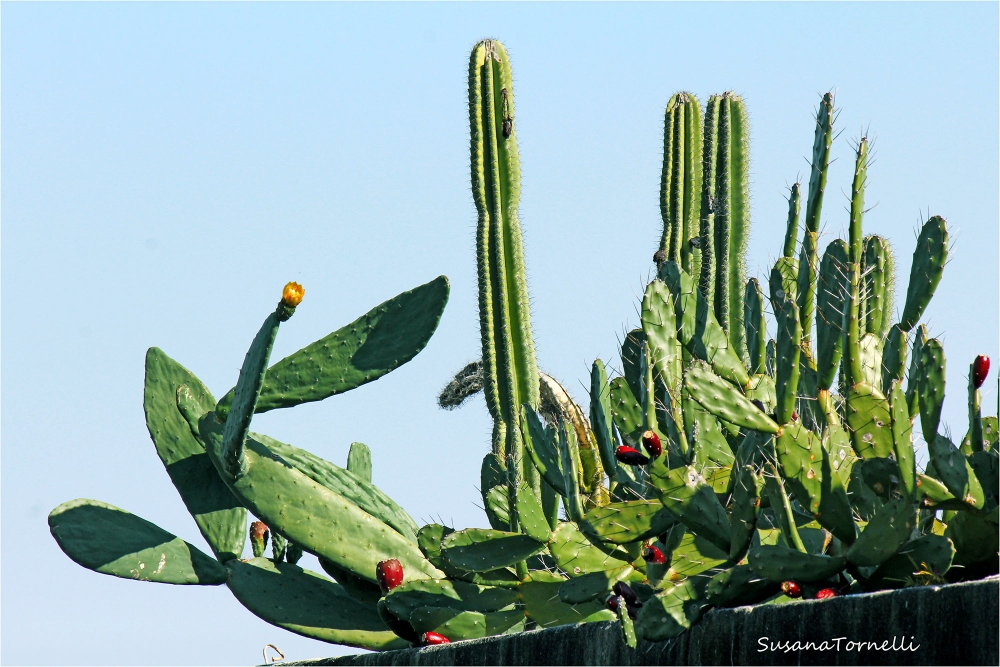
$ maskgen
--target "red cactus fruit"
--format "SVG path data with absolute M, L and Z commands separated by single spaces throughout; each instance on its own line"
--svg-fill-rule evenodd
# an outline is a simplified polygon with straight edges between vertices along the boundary
M 796 598 L 802 596 L 802 591 L 800 585 L 794 581 L 789 580 L 782 583 L 781 585 L 781 589 L 784 594 L 789 597 Z
M 435 632 L 426 632 L 420 636 L 420 642 L 422 646 L 438 645 L 451 643 L 447 637 Z
M 381 589 L 384 594 L 390 591 L 403 583 L 403 569 L 400 562 L 396 559 L 390 559 L 378 563 L 376 569 L 376 577 Z
M 666 557 L 661 549 L 653 545 L 649 545 L 643 549 L 643 558 L 647 563 L 664 564 L 666 563 Z
M 793 412 L 791 416 L 791 421 L 793 422 L 797 421 L 798 417 L 797 411 L 793 410 Z
M 644 447 L 649 454 L 651 458 L 658 458 L 662 453 L 662 445 L 659 437 L 653 430 L 647 430 L 641 435 L 641 440 Z
M 980 388 L 983 384 L 988 374 L 990 366 L 990 358 L 984 355 L 978 355 L 972 365 L 972 379 L 975 388 Z
M 631 608 L 638 608 L 642 606 L 642 602 L 632 588 L 626 582 L 616 582 L 613 587 L 613 593 L 625 600 L 627 606 Z
M 817 592 L 816 599 L 826 599 L 836 597 L 838 594 L 836 590 L 831 588 L 824 588 Z
M 615 455 L 617 460 L 622 463 L 628 465 L 645 465 L 649 463 L 650 459 L 637 450 L 631 447 L 623 445 L 617 448 Z

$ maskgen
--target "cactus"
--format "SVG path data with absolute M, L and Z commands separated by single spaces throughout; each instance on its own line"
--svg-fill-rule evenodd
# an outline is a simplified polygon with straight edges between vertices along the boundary
M 817 114 L 805 222 L 805 227 L 798 269 L 797 284 L 797 306 L 800 313 L 800 321 L 807 351 L 811 337 L 816 287 L 817 246 L 820 216 L 826 183 L 830 157 L 830 149 L 833 139 L 833 125 L 835 118 L 833 94 L 828 92 L 823 97 Z M 788 243 L 786 239 L 785 256 L 789 256 L 788 251 Z M 793 189 L 793 196 L 797 196 L 797 190 Z
M 352 323 L 268 368 L 274 338 L 302 300 L 303 288 L 292 282 L 253 340 L 235 386 L 217 402 L 199 379 L 154 347 L 147 353 L 144 411 L 155 449 L 214 556 L 123 510 L 85 498 L 60 505 L 48 517 L 52 534 L 71 559 L 102 574 L 164 583 L 227 586 L 244 606 L 267 622 L 315 639 L 375 650 L 431 645 L 568 623 L 618 620 L 625 645 L 670 639 L 689 628 L 710 608 L 771 603 L 983 576 L 997 567 L 997 417 L 983 417 L 979 392 L 989 361 L 978 357 L 969 369 L 969 432 L 957 447 L 939 426 L 946 386 L 944 346 L 919 323 L 948 258 L 948 225 L 935 215 L 921 228 L 900 320 L 892 323 L 894 256 L 886 239 L 862 234 L 869 142 L 858 140 L 847 240 L 834 239 L 818 257 L 818 228 L 836 114 L 831 94 L 824 95 L 816 119 L 811 172 L 799 256 L 800 185 L 792 186 L 782 254 L 767 277 L 775 338 L 768 338 L 764 296 L 758 277 L 746 278 L 743 258 L 749 229 L 747 124 L 742 99 L 730 93 L 710 97 L 703 121 L 696 97 L 686 92 L 673 96 L 666 110 L 661 200 L 663 227 L 655 277 L 643 292 L 640 327 L 629 332 L 621 348 L 622 377 L 611 377 L 600 358 L 590 367 L 590 410 L 583 410 L 556 379 L 538 370 L 532 339 L 517 202 L 520 183 L 510 65 L 501 43 L 487 39 L 473 48 L 469 79 L 473 197 L 479 216 L 477 232 L 482 359 L 465 366 L 438 401 L 450 409 L 482 390 L 495 427 L 479 480 L 489 527 L 458 530 L 437 523 L 422 526 L 372 483 L 372 456 L 366 444 L 352 443 L 345 468 L 249 429 L 255 413 L 324 399 L 376 379 L 414 357 L 434 333 L 450 289 L 444 276 L 384 303 Z M 915 463 L 913 425 L 919 419 L 932 461 L 923 471 Z M 330 578 L 295 565 L 304 551 L 315 555 Z M 248 511 L 256 517 L 249 531 L 253 558 L 244 560 Z
M 706 128 L 704 135 L 705 172 L 713 172 L 703 182 L 711 183 L 715 189 L 702 199 L 702 284 L 705 297 L 712 300 L 716 318 L 726 332 L 736 355 L 743 359 L 747 357 L 743 323 L 742 293 L 745 282 L 745 257 L 750 225 L 748 173 L 749 167 L 749 129 L 745 107 L 741 96 L 729 92 L 710 97 L 706 113 Z
M 700 202 L 702 186 L 702 120 L 700 106 L 696 97 L 690 93 L 680 92 L 671 97 L 666 108 L 664 124 L 664 150 L 660 197 L 660 205 L 663 222 L 663 232 L 659 249 L 665 260 L 678 263 L 689 272 L 701 265 L 700 243 L 692 244 L 692 240 L 700 235 Z
M 469 73 L 469 96 L 472 156 L 471 165 L 473 195 L 479 218 L 476 235 L 485 396 L 490 413 L 494 420 L 493 452 L 503 462 L 510 451 L 518 463 L 523 459 L 518 410 L 522 402 L 538 407 L 538 373 L 531 331 L 529 305 L 524 265 L 523 245 L 517 211 L 520 189 L 520 166 L 514 125 L 514 102 L 511 71 L 505 48 L 496 40 L 484 40 L 473 49 Z
M 416 543 L 416 526 L 405 512 L 371 484 L 371 453 L 360 442 L 352 445 L 347 471 L 302 450 L 249 431 L 253 413 L 322 398 L 361 385 L 405 363 L 424 347 L 436 327 L 448 298 L 448 280 L 442 277 L 379 306 L 357 321 L 267 369 L 271 348 L 280 323 L 290 318 L 304 293 L 299 285 L 289 283 L 276 310 L 266 320 L 247 353 L 236 388 L 217 404 L 196 376 L 154 347 L 147 352 L 144 403 L 147 425 L 158 455 L 213 552 L 215 560 L 166 531 L 123 510 L 95 501 L 81 499 L 60 505 L 49 515 L 50 530 L 62 549 L 80 564 L 99 573 L 162 583 L 214 585 L 225 584 L 252 613 L 269 622 L 308 637 L 375 650 L 393 649 L 407 645 L 382 620 L 364 591 L 376 578 L 376 560 L 397 557 L 413 580 L 444 575 L 423 556 Z M 337 572 L 338 583 L 294 565 L 304 550 L 319 556 L 324 568 Z M 267 523 L 256 521 L 251 532 L 254 559 L 240 560 L 246 541 L 248 509 Z M 296 370 L 308 371 L 314 380 L 307 385 L 297 378 Z M 331 350 L 321 367 L 313 358 L 324 350 Z M 342 549 L 334 546 L 335 536 L 349 536 Z M 262 557 L 270 533 L 272 559 Z

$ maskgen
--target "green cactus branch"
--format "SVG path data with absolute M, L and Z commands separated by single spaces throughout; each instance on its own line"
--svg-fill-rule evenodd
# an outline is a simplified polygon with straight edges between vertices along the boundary
M 660 205 L 663 222 L 663 231 L 660 246 L 666 260 L 677 262 L 690 272 L 701 265 L 701 251 L 690 243 L 700 232 L 700 202 L 702 186 L 702 122 L 700 106 L 696 97 L 690 93 L 680 92 L 671 97 L 666 108 L 664 124 L 664 154 L 661 180 Z
M 496 40 L 485 40 L 474 48 L 470 59 L 469 90 L 472 190 L 479 218 L 477 229 L 477 257 L 485 390 L 487 405 L 494 420 L 493 452 L 503 462 L 511 452 L 517 461 L 523 461 L 521 437 L 517 416 L 518 406 L 527 403 L 538 409 L 538 373 L 532 336 L 522 237 L 517 212 L 520 189 L 520 167 L 514 125 L 514 100 L 510 64 L 504 47 Z
M 833 125 L 835 117 L 833 94 L 828 92 L 823 97 L 816 115 L 816 125 L 809 184 L 809 189 L 805 217 L 805 227 L 799 265 L 797 303 L 801 316 L 801 322 L 803 333 L 803 344 L 807 352 L 811 355 L 812 326 L 814 307 L 817 260 L 817 247 L 820 217 L 830 158 L 830 149 L 833 139 Z

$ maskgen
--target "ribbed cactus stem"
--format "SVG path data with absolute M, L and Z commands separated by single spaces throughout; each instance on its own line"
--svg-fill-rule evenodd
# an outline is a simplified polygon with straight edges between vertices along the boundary
M 505 49 L 496 40 L 483 40 L 473 49 L 470 61 L 469 94 L 471 137 L 471 175 L 473 195 L 478 213 L 477 252 L 481 332 L 484 368 L 484 387 L 487 405 L 494 420 L 493 451 L 500 462 L 512 454 L 515 461 L 525 461 L 516 406 L 526 403 L 537 409 L 539 402 L 539 378 L 532 337 L 522 238 L 517 213 L 520 179 L 519 161 L 514 124 L 514 103 L 510 65 Z M 524 464 L 523 479 L 530 484 L 534 476 L 532 466 Z
M 835 239 L 827 246 L 822 259 L 818 276 L 817 355 L 817 384 L 821 391 L 829 390 L 833 383 L 842 357 L 843 349 L 845 312 L 847 308 L 847 294 L 849 289 L 848 252 L 847 244 L 841 239 Z
M 845 369 L 848 374 L 847 386 L 852 387 L 862 380 L 863 374 L 860 347 L 860 336 L 861 268 L 863 248 L 862 226 L 869 145 L 866 137 L 862 137 L 858 144 L 850 210 L 848 257 L 848 272 L 850 281 L 847 320 L 845 359 Z
M 745 283 L 745 257 L 750 224 L 748 176 L 749 158 L 748 122 L 743 99 L 728 91 L 719 97 L 715 195 L 713 205 L 714 215 L 715 275 L 714 302 L 716 317 L 726 332 L 733 348 L 741 359 L 747 359 L 747 354 L 744 333 L 742 300 Z
M 701 108 L 696 98 L 692 93 L 680 92 L 671 97 L 666 108 L 664 124 L 664 152 L 661 182 L 660 204 L 663 226 L 660 248 L 665 254 L 667 260 L 677 262 L 689 272 L 701 265 L 701 252 L 689 242 L 699 234 L 699 225 L 702 171 Z
M 750 278 L 746 284 L 744 300 L 744 318 L 746 329 L 746 337 L 750 364 L 749 369 L 752 374 L 766 374 L 766 347 L 767 341 L 766 324 L 764 308 L 764 298 L 759 284 L 756 278 Z
M 654 366 L 651 362 L 648 344 L 643 342 L 640 359 L 640 374 L 642 379 L 641 394 L 638 398 L 642 409 L 642 420 L 643 430 L 659 431 L 659 426 L 656 414 L 656 406 L 654 376 Z
M 700 240 L 701 262 L 699 278 L 699 286 L 708 303 L 714 306 L 715 296 L 716 256 L 714 222 L 715 215 L 716 171 L 718 148 L 718 130 L 719 110 L 721 98 L 717 95 L 710 98 L 705 109 L 704 120 L 702 162 L 703 168 L 700 213 Z
M 875 235 L 864 237 L 863 246 L 862 275 L 863 280 L 862 297 L 863 311 L 859 314 L 862 319 L 865 333 L 875 334 L 879 339 L 884 339 L 888 334 L 891 324 L 890 318 L 894 301 L 895 274 L 894 257 L 891 246 L 885 238 Z
M 795 249 L 797 242 L 797 237 L 799 220 L 801 192 L 799 183 L 794 183 L 791 188 L 788 201 L 789 206 L 786 227 L 786 233 L 783 248 L 783 256 L 790 258 L 794 257 Z
M 803 346 L 809 351 L 812 338 L 812 327 L 816 286 L 817 250 L 820 217 L 830 158 L 830 149 L 833 139 L 834 105 L 832 92 L 824 95 L 816 116 L 816 124 L 807 203 L 806 209 L 803 240 L 799 263 L 797 302 L 803 334 Z

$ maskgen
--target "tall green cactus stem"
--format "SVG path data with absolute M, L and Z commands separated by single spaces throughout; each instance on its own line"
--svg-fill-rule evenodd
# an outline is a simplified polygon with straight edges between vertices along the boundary
M 922 354 L 923 345 L 930 339 L 925 325 L 920 325 L 915 332 L 911 353 L 911 360 L 908 375 L 905 395 L 909 413 L 912 419 L 918 414 L 919 410 L 918 391 L 920 380 L 920 372 L 919 367 Z
M 701 110 L 697 99 L 692 93 L 680 92 L 671 97 L 666 108 L 664 124 L 664 151 L 661 183 L 660 204 L 663 221 L 663 231 L 660 247 L 668 260 L 677 262 L 690 273 L 701 264 L 701 251 L 690 244 L 690 240 L 699 234 L 700 199 L 702 186 L 702 157 Z
M 783 247 L 783 257 L 793 258 L 797 242 L 797 238 L 800 210 L 800 203 L 801 195 L 800 182 L 792 184 L 788 201 L 789 205 L 786 232 Z
M 776 366 L 776 421 L 780 424 L 786 424 L 792 421 L 798 392 L 800 369 L 801 344 L 803 332 L 799 320 L 800 315 L 794 301 L 784 299 L 775 313 L 778 330 Z
M 743 310 L 740 306 L 746 281 L 745 272 L 745 258 L 750 224 L 748 179 L 749 157 L 749 131 L 746 111 L 742 98 L 728 91 L 718 98 L 718 138 L 716 146 L 716 179 L 713 206 L 714 213 L 715 295 L 715 311 L 718 321 L 726 331 L 733 348 L 740 359 L 747 357 L 743 323 Z
M 865 333 L 874 334 L 881 340 L 887 336 L 891 323 L 890 318 L 894 300 L 895 270 L 893 250 L 887 240 L 877 235 L 871 235 L 864 238 L 863 243 L 862 273 L 863 277 L 862 301 L 864 311 L 859 315 L 864 318 Z
M 699 287 L 706 300 L 714 307 L 715 297 L 716 252 L 715 245 L 715 224 L 716 168 L 717 164 L 720 96 L 711 96 L 705 109 L 704 118 L 702 161 L 702 184 L 700 214 L 700 240 L 701 264 L 698 279 Z
M 471 175 L 473 196 L 478 213 L 477 240 L 480 316 L 484 369 L 484 387 L 487 405 L 494 420 L 493 453 L 503 462 L 511 452 L 517 461 L 525 461 L 518 417 L 519 406 L 524 402 L 537 409 L 539 402 L 539 378 L 531 330 L 522 238 L 517 213 L 520 185 L 520 167 L 514 127 L 514 103 L 511 70 L 506 51 L 497 40 L 484 40 L 475 46 L 470 59 L 469 100 L 471 135 Z M 530 484 L 533 478 L 532 466 L 525 466 L 523 479 Z
M 746 337 L 749 361 L 749 370 L 751 374 L 762 375 L 766 373 L 766 343 L 767 339 L 766 324 L 764 309 L 764 298 L 759 284 L 756 278 L 750 278 L 746 285 L 744 301 L 744 321 L 746 329 Z
M 892 383 L 902 380 L 905 370 L 907 354 L 908 333 L 903 330 L 897 323 L 891 327 L 884 342 L 881 375 L 882 390 L 887 394 Z
M 860 345 L 860 322 L 861 268 L 863 247 L 862 234 L 862 221 L 864 213 L 864 198 L 867 175 L 867 165 L 869 148 L 867 138 L 863 136 L 858 144 L 850 210 L 849 242 L 848 247 L 849 300 L 848 304 L 845 361 L 844 367 L 848 375 L 847 386 L 850 388 L 863 380 Z
M 945 393 L 946 371 L 943 346 L 937 338 L 931 338 L 922 345 L 918 368 L 919 374 L 917 390 L 923 438 L 930 444 L 937 434 Z
M 827 246 L 822 259 L 818 279 L 817 308 L 817 399 L 828 421 L 838 422 L 830 395 L 830 391 L 842 359 L 844 335 L 844 317 L 847 306 L 847 294 L 849 290 L 848 259 L 847 243 L 840 239 L 836 239 Z
M 797 302 L 803 334 L 803 343 L 808 352 L 810 347 L 816 283 L 817 247 L 820 217 L 830 158 L 830 148 L 833 140 L 834 106 L 832 93 L 828 92 L 823 97 L 816 115 L 816 124 L 807 204 L 804 222 L 805 227 L 799 264 Z

